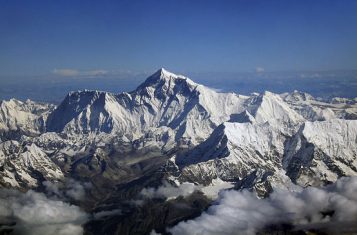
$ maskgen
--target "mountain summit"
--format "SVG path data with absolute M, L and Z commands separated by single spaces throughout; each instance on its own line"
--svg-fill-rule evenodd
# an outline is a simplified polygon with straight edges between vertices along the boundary
M 47 131 L 79 133 L 97 132 L 116 133 L 120 135 L 124 135 L 131 139 L 139 137 L 152 128 L 167 127 L 176 132 L 175 139 L 188 138 L 192 140 L 206 138 L 213 130 L 217 126 L 223 121 L 228 120 L 231 114 L 243 110 L 243 103 L 246 98 L 232 93 L 218 93 L 207 87 L 195 83 L 191 80 L 183 76 L 174 74 L 162 68 L 148 78 L 135 90 L 129 93 L 114 94 L 105 92 L 91 91 L 81 91 L 69 93 L 65 99 L 49 117 L 47 123 Z
M 348 120 L 357 118 L 357 105 L 355 100 L 335 98 L 331 102 L 318 100 L 308 94 L 298 92 L 279 94 L 268 92 L 246 96 L 233 93 L 219 93 L 186 77 L 160 69 L 148 78 L 132 92 L 116 94 L 107 92 L 89 90 L 70 92 L 58 107 L 29 101 L 23 102 L 15 100 L 1 101 L 0 106 L 0 186 L 25 190 L 36 189 L 56 198 L 61 197 L 67 202 L 74 200 L 87 211 L 92 211 L 91 221 L 84 227 L 89 234 L 113 234 L 113 227 L 116 234 L 134 233 L 132 228 L 138 228 L 138 234 L 149 234 L 153 228 L 161 228 L 202 213 L 223 188 L 248 189 L 255 191 L 259 197 L 267 197 L 274 189 L 293 190 L 308 186 L 320 186 L 338 181 L 343 176 L 357 176 L 357 120 Z M 161 201 L 154 198 L 166 198 Z M 80 180 L 76 184 L 73 179 Z M 233 201 L 239 204 L 240 200 Z
M 182 75 L 177 75 L 164 69 L 163 67 L 146 79 L 144 83 L 143 83 L 138 87 L 149 86 L 158 82 L 163 81 L 168 82 L 176 80 L 184 80 L 189 83 L 194 84 L 195 84 L 193 81 L 186 77 Z
M 116 179 L 117 172 L 124 167 L 124 177 L 138 177 L 137 169 L 151 169 L 143 166 L 157 164 L 148 160 L 155 154 L 163 155 L 173 171 L 167 173 L 174 175 L 179 182 L 191 182 L 209 185 L 217 179 L 225 181 L 234 181 L 238 179 L 242 187 L 257 186 L 254 182 L 260 180 L 262 184 L 260 190 L 263 194 L 269 190 L 270 184 L 283 185 L 291 179 L 290 183 L 305 184 L 312 176 L 317 178 L 316 182 L 325 182 L 334 180 L 343 175 L 353 175 L 356 171 L 356 150 L 352 144 L 356 137 L 356 121 L 343 120 L 356 117 L 357 105 L 350 100 L 343 100 L 333 103 L 322 102 L 307 94 L 297 92 L 281 94 L 275 94 L 267 91 L 262 94 L 255 94 L 244 96 L 233 93 L 220 93 L 203 85 L 195 83 L 187 77 L 159 69 L 133 91 L 117 94 L 100 91 L 82 91 L 70 92 L 55 110 L 30 102 L 21 102 L 13 100 L 0 103 L 0 127 L 3 139 L 17 142 L 3 144 L 3 156 L 18 156 L 19 160 L 15 166 L 3 174 L 15 185 L 20 185 L 13 174 L 8 172 L 27 172 L 29 178 L 44 170 L 28 168 L 20 160 L 27 155 L 19 154 L 28 151 L 21 148 L 32 143 L 40 147 L 35 151 L 43 153 L 39 162 L 45 162 L 47 152 L 51 155 L 56 163 L 75 174 L 89 168 L 89 174 L 103 174 L 111 180 Z M 321 139 L 309 136 L 315 132 L 329 137 L 328 143 L 322 143 Z M 12 132 L 25 133 L 28 128 L 32 137 L 14 136 Z M 343 160 L 337 155 L 339 149 L 344 149 Z M 42 178 L 51 179 L 56 175 L 50 172 Z M 186 154 L 166 154 L 185 149 Z M 21 183 L 37 182 L 32 179 Z M 130 160 L 126 160 L 126 154 L 132 156 Z M 117 158 L 117 151 L 124 156 Z M 329 136 L 328 130 L 336 132 Z M 333 129 L 333 126 L 342 128 Z M 347 135 L 338 135 L 342 132 Z M 133 163 L 137 168 L 132 168 Z M 106 146 L 103 150 L 100 146 Z

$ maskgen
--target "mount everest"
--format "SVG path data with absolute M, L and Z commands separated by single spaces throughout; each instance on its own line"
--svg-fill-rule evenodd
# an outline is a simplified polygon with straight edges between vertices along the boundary
M 275 94 L 267 91 L 262 94 L 255 93 L 248 96 L 231 93 L 220 93 L 208 87 L 196 83 L 186 77 L 160 69 L 131 92 L 118 94 L 86 90 L 69 93 L 58 106 L 30 101 L 23 102 L 14 99 L 0 102 L 0 186 L 7 188 L 42 190 L 45 181 L 60 184 L 69 178 L 89 182 L 94 186 L 88 190 L 92 198 L 84 203 L 87 211 L 95 210 L 111 203 L 115 199 L 127 200 L 145 187 L 158 187 L 164 181 L 176 186 L 192 183 L 200 188 L 227 187 L 253 190 L 261 197 L 267 197 L 276 187 L 292 190 L 296 187 L 321 186 L 335 182 L 341 177 L 357 175 L 357 99 L 334 98 L 330 100 L 317 99 L 308 94 L 296 91 L 291 93 Z

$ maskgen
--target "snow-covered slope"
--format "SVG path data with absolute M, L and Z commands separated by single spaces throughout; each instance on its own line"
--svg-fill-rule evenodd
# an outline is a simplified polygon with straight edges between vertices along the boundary
M 239 182 L 240 187 L 253 187 L 262 195 L 268 192 L 271 186 L 291 187 L 291 182 L 304 186 L 311 185 L 322 185 L 329 182 L 334 182 L 340 177 L 357 175 L 357 120 L 332 119 L 328 121 L 305 122 L 300 128 L 297 133 L 292 136 L 285 135 L 284 132 L 268 123 L 225 123 L 218 127 L 206 141 L 184 155 L 179 155 L 173 160 L 180 170 L 179 180 L 193 182 L 208 185 L 216 179 Z
M 356 122 L 341 119 L 357 119 L 357 105 L 355 100 L 336 98 L 330 102 L 316 99 L 308 94 L 299 92 L 276 94 L 269 92 L 244 96 L 233 93 L 219 93 L 209 88 L 194 82 L 188 78 L 160 69 L 133 91 L 128 93 L 115 94 L 106 92 L 88 90 L 69 93 L 60 105 L 53 111 L 54 106 L 13 100 L 2 102 L 0 112 L 0 129 L 5 137 L 0 147 L 0 171 L 2 184 L 17 187 L 36 187 L 41 180 L 59 180 L 66 175 L 73 175 L 92 179 L 96 182 L 117 183 L 136 179 L 158 167 L 167 161 L 174 173 L 169 170 L 168 175 L 181 182 L 188 181 L 207 185 L 213 182 L 234 181 L 237 187 L 254 188 L 264 194 L 274 185 L 290 187 L 291 181 L 304 185 L 311 181 L 317 184 L 329 181 L 335 181 L 341 175 L 356 175 Z M 19 136 L 6 135 L 12 132 L 19 132 Z
M 38 134 L 42 131 L 44 127 L 44 123 L 49 112 L 55 109 L 53 105 L 38 103 L 28 100 L 24 102 L 14 99 L 7 101 L 0 101 L 0 133 L 17 132 L 29 135 Z
M 243 111 L 243 104 L 247 97 L 241 96 L 231 93 L 218 93 L 208 88 L 198 84 L 183 76 L 173 74 L 161 68 L 136 89 L 132 93 L 113 94 L 105 92 L 91 91 L 74 92 L 69 94 L 57 109 L 49 116 L 47 124 L 47 131 L 74 133 L 99 132 L 114 133 L 126 136 L 131 139 L 135 139 L 141 136 L 150 129 L 165 126 L 175 130 L 176 136 L 176 140 L 183 138 L 188 138 L 194 141 L 206 138 L 212 131 L 216 127 L 221 123 L 229 119 L 231 114 Z
M 0 144 L 0 169 L 1 167 L 0 176 L 0 185 L 7 187 L 25 188 L 32 188 L 38 186 L 39 182 L 48 180 L 53 181 L 57 181 L 63 179 L 63 174 L 60 168 L 50 160 L 48 156 L 37 146 L 34 144 L 22 145 L 16 141 L 6 141 Z
M 307 120 L 312 121 L 319 121 L 328 120 L 336 118 L 349 119 L 357 119 L 357 103 L 354 99 L 340 98 L 334 98 L 329 102 L 318 99 L 316 99 L 309 94 L 297 91 L 293 91 L 295 92 L 281 94 L 281 96 L 286 103 L 293 109 L 301 115 Z
M 262 94 L 254 94 L 247 100 L 246 104 L 246 108 L 244 112 L 238 115 L 247 117 L 240 120 L 230 120 L 232 121 L 258 123 L 258 124 L 267 123 L 271 126 L 279 129 L 287 134 L 295 130 L 297 126 L 304 122 L 304 119 L 301 115 L 291 108 L 289 106 L 279 95 L 267 91 Z
M 339 177 L 344 176 L 357 175 L 357 120 L 352 120 L 332 119 L 328 121 L 314 122 L 306 122 L 300 129 L 293 138 L 286 143 L 284 161 L 284 167 L 287 171 L 287 175 L 295 182 L 304 186 L 314 184 L 321 184 L 321 182 L 334 182 Z
M 281 160 L 283 156 L 285 136 L 276 128 L 267 123 L 254 124 L 250 123 L 234 123 L 226 122 L 216 129 L 208 139 L 184 156 L 177 156 L 176 163 L 181 169 L 181 173 L 180 179 L 186 182 L 186 180 L 204 184 L 210 184 L 214 179 L 218 178 L 225 181 L 237 181 L 247 184 L 246 180 L 266 182 L 268 176 L 273 176 L 275 185 L 281 184 L 287 180 L 282 170 L 282 164 Z

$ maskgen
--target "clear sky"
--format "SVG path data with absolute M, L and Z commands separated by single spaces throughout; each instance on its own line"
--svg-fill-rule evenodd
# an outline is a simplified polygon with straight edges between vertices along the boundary
M 108 71 L 154 71 L 161 67 L 180 72 L 234 71 L 250 71 L 260 67 L 266 71 L 357 69 L 357 1 L 353 0 L 280 0 L 237 0 L 231 1 L 161 0 L 126 0 L 118 1 L 62 0 L 58 1 L 0 0 L 0 76 L 19 75 L 36 75 L 54 73 L 66 75 L 106 73 Z

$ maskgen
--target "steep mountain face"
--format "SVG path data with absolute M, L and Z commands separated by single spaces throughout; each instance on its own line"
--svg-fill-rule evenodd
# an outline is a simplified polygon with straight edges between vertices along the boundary
M 331 102 L 328 102 L 316 99 L 309 94 L 297 91 L 293 91 L 295 92 L 281 94 L 282 99 L 293 109 L 306 119 L 306 120 L 311 121 L 321 121 L 328 120 L 336 118 L 349 119 L 356 119 L 357 117 L 355 115 L 357 111 L 356 101 L 353 99 L 346 99 L 336 98 L 331 100 Z
M 55 105 L 44 104 L 38 103 L 28 100 L 24 102 L 14 99 L 7 101 L 0 101 L 0 137 L 6 138 L 10 138 L 14 137 L 15 132 L 19 135 L 23 134 L 30 135 L 38 135 L 43 131 L 47 115 L 54 109 Z
M 70 92 L 65 99 L 54 112 L 49 115 L 47 126 L 47 131 L 52 131 L 59 132 L 63 130 L 69 132 L 73 131 L 79 133 L 86 133 L 90 131 L 105 132 L 109 132 L 113 127 L 113 121 L 107 108 L 117 99 L 112 94 L 104 92 L 92 91 L 85 91 L 81 92 Z
M 259 124 L 268 123 L 271 127 L 279 129 L 283 133 L 287 135 L 291 135 L 291 133 L 294 133 L 299 125 L 304 122 L 305 119 L 298 113 L 289 106 L 279 95 L 271 93 L 266 91 L 264 94 L 253 94 L 245 103 L 246 107 L 245 111 L 237 115 L 235 119 L 234 118 L 229 121 L 234 122 L 249 122 L 253 124 Z
M 181 179 L 195 182 L 203 184 L 210 184 L 214 179 L 218 178 L 225 181 L 238 181 L 242 180 L 257 170 L 264 171 L 265 177 L 281 170 L 281 160 L 284 150 L 283 145 L 285 138 L 278 130 L 267 123 L 258 124 L 244 123 L 232 123 L 226 122 L 216 129 L 209 138 L 186 155 L 177 157 L 176 162 L 182 169 Z
M 321 182 L 334 182 L 340 177 L 353 175 L 357 175 L 357 120 L 352 120 L 331 119 L 333 120 L 318 122 L 307 122 L 302 125 L 300 129 L 286 144 L 285 153 L 283 163 L 287 173 L 293 182 L 304 186 L 311 185 L 321 184 Z
M 183 76 L 173 74 L 163 69 L 161 69 L 150 77 L 133 92 L 115 95 L 110 93 L 93 91 L 87 91 L 70 93 L 57 109 L 49 116 L 47 124 L 47 131 L 74 133 L 103 132 L 124 135 L 128 138 L 133 140 L 138 138 L 151 129 L 165 126 L 175 131 L 177 141 L 181 139 L 189 139 L 194 142 L 198 140 L 206 138 L 212 131 L 217 126 L 224 121 L 228 120 L 231 114 L 239 112 L 243 110 L 243 102 L 248 98 L 231 93 L 217 93 L 206 87 L 197 84 Z
M 279 95 L 271 93 L 266 91 L 263 95 L 254 96 L 249 100 L 249 104 L 247 110 L 247 111 L 251 113 L 257 123 L 263 123 L 268 122 L 270 125 L 275 126 L 283 124 L 285 128 L 286 127 L 296 125 L 300 123 L 305 119 L 293 110 L 283 101 Z
M 317 186 L 323 185 L 329 182 L 334 182 L 340 177 L 357 175 L 357 131 L 357 120 L 351 120 L 333 119 L 328 121 L 314 122 L 305 122 L 293 136 L 285 135 L 279 128 L 275 128 L 267 123 L 262 124 L 240 123 L 225 123 L 215 130 L 207 140 L 186 154 L 177 156 L 174 160 L 181 172 L 179 179 L 183 181 L 189 181 L 207 185 L 216 179 L 239 182 L 246 187 L 254 187 L 259 192 L 263 194 L 269 191 L 271 186 L 278 187 L 291 187 L 291 182 L 304 186 L 312 185 Z
M 176 157 L 175 162 L 180 169 L 179 180 L 193 182 L 205 185 L 210 185 L 217 179 L 230 182 L 236 182 L 239 188 L 253 188 L 257 191 L 259 195 L 263 196 L 270 192 L 273 187 L 287 188 L 291 187 L 291 183 L 288 177 L 286 176 L 282 166 L 282 161 L 284 154 L 284 144 L 289 137 L 284 134 L 278 127 L 271 126 L 268 122 L 262 123 L 234 123 L 226 122 L 216 129 L 206 141 L 184 155 L 180 155 Z
M 57 181 L 63 179 L 63 174 L 61 170 L 39 147 L 34 144 L 23 145 L 16 141 L 6 141 L 0 144 L 0 185 L 7 187 L 22 188 L 33 188 L 39 186 L 39 183 L 43 181 Z

